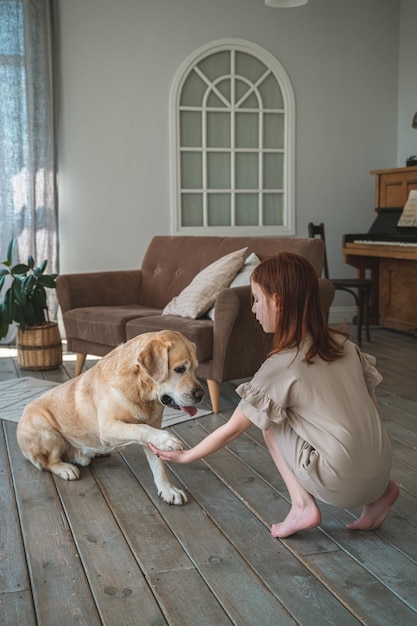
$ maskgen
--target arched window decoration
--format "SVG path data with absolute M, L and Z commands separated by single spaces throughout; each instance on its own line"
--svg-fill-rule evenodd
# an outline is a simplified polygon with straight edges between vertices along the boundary
M 207 45 L 193 53 L 181 66 L 175 78 L 171 92 L 172 200 L 172 233 L 177 234 L 227 234 L 231 235 L 294 234 L 294 172 L 295 106 L 292 86 L 284 69 L 272 55 L 255 44 L 240 40 L 222 40 Z

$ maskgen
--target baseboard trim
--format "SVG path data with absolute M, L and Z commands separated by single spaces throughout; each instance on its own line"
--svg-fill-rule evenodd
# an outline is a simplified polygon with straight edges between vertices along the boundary
M 356 315 L 357 311 L 355 306 L 351 307 L 331 307 L 329 313 L 329 323 L 334 324 L 352 323 L 353 317 Z

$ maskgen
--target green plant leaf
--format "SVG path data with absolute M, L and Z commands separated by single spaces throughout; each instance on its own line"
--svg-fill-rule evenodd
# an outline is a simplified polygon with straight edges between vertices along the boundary
M 21 275 L 26 274 L 29 270 L 29 266 L 25 264 L 18 264 L 14 266 L 13 266 L 11 270 L 11 273 L 14 275 Z
M 33 301 L 36 307 L 40 309 L 47 309 L 47 302 L 46 291 L 41 287 L 37 287 L 34 292 L 33 295 Z
M 8 290 L 5 295 L 4 300 L 2 306 L 3 319 L 9 324 L 13 322 L 15 318 L 14 313 L 15 315 L 15 306 L 12 291 Z
M 0 315 L 0 339 L 2 339 L 7 336 L 7 335 L 9 328 L 9 323 L 2 319 Z
M 36 315 L 34 307 L 32 301 L 29 301 L 26 307 L 25 312 L 25 324 L 28 326 L 32 326 L 36 325 Z
M 8 247 L 7 254 L 7 263 L 9 267 L 12 265 L 12 261 L 14 253 L 15 246 L 16 240 L 13 238 L 10 242 Z
M 40 285 L 47 288 L 56 288 L 55 276 L 51 275 L 44 275 L 39 278 L 39 285 Z
M 25 296 L 29 296 L 31 293 L 33 289 L 36 284 L 36 280 L 34 276 L 31 274 L 27 276 L 22 280 L 21 289 Z
M 16 302 L 20 304 L 24 304 L 26 297 L 24 289 L 24 281 L 19 278 L 15 278 L 15 279 L 12 284 L 11 289 L 11 293 L 13 298 Z
M 15 321 L 20 327 L 23 332 L 26 328 L 26 318 L 24 310 L 20 307 L 17 307 L 15 313 Z

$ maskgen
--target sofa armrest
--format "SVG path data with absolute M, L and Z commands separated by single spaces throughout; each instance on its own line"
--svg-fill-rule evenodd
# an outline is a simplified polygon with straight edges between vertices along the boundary
M 330 279 L 324 278 L 318 278 L 319 286 L 320 298 L 322 309 L 323 314 L 325 319 L 327 319 L 329 313 L 330 307 L 333 301 L 335 293 L 335 289 L 333 284 Z
M 213 339 L 213 380 L 220 382 L 234 379 L 245 378 L 253 375 L 265 359 L 270 348 L 272 336 L 265 333 L 251 310 L 251 290 L 249 285 L 222 290 L 216 298 L 215 307 Z
M 118 271 L 110 271 L 59 275 L 56 281 L 56 290 L 58 299 L 62 312 L 76 308 L 94 306 L 112 306 L 134 304 L 139 303 L 139 298 L 142 276 L 141 270 L 120 270 Z

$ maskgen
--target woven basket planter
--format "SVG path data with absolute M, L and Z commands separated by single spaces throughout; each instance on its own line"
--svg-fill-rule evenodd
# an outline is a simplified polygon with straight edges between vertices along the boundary
M 37 326 L 29 327 L 23 332 L 18 327 L 17 334 L 17 350 L 18 364 L 21 369 L 28 370 L 48 370 L 58 368 L 62 363 L 62 342 L 57 322 L 49 322 L 46 324 Z

